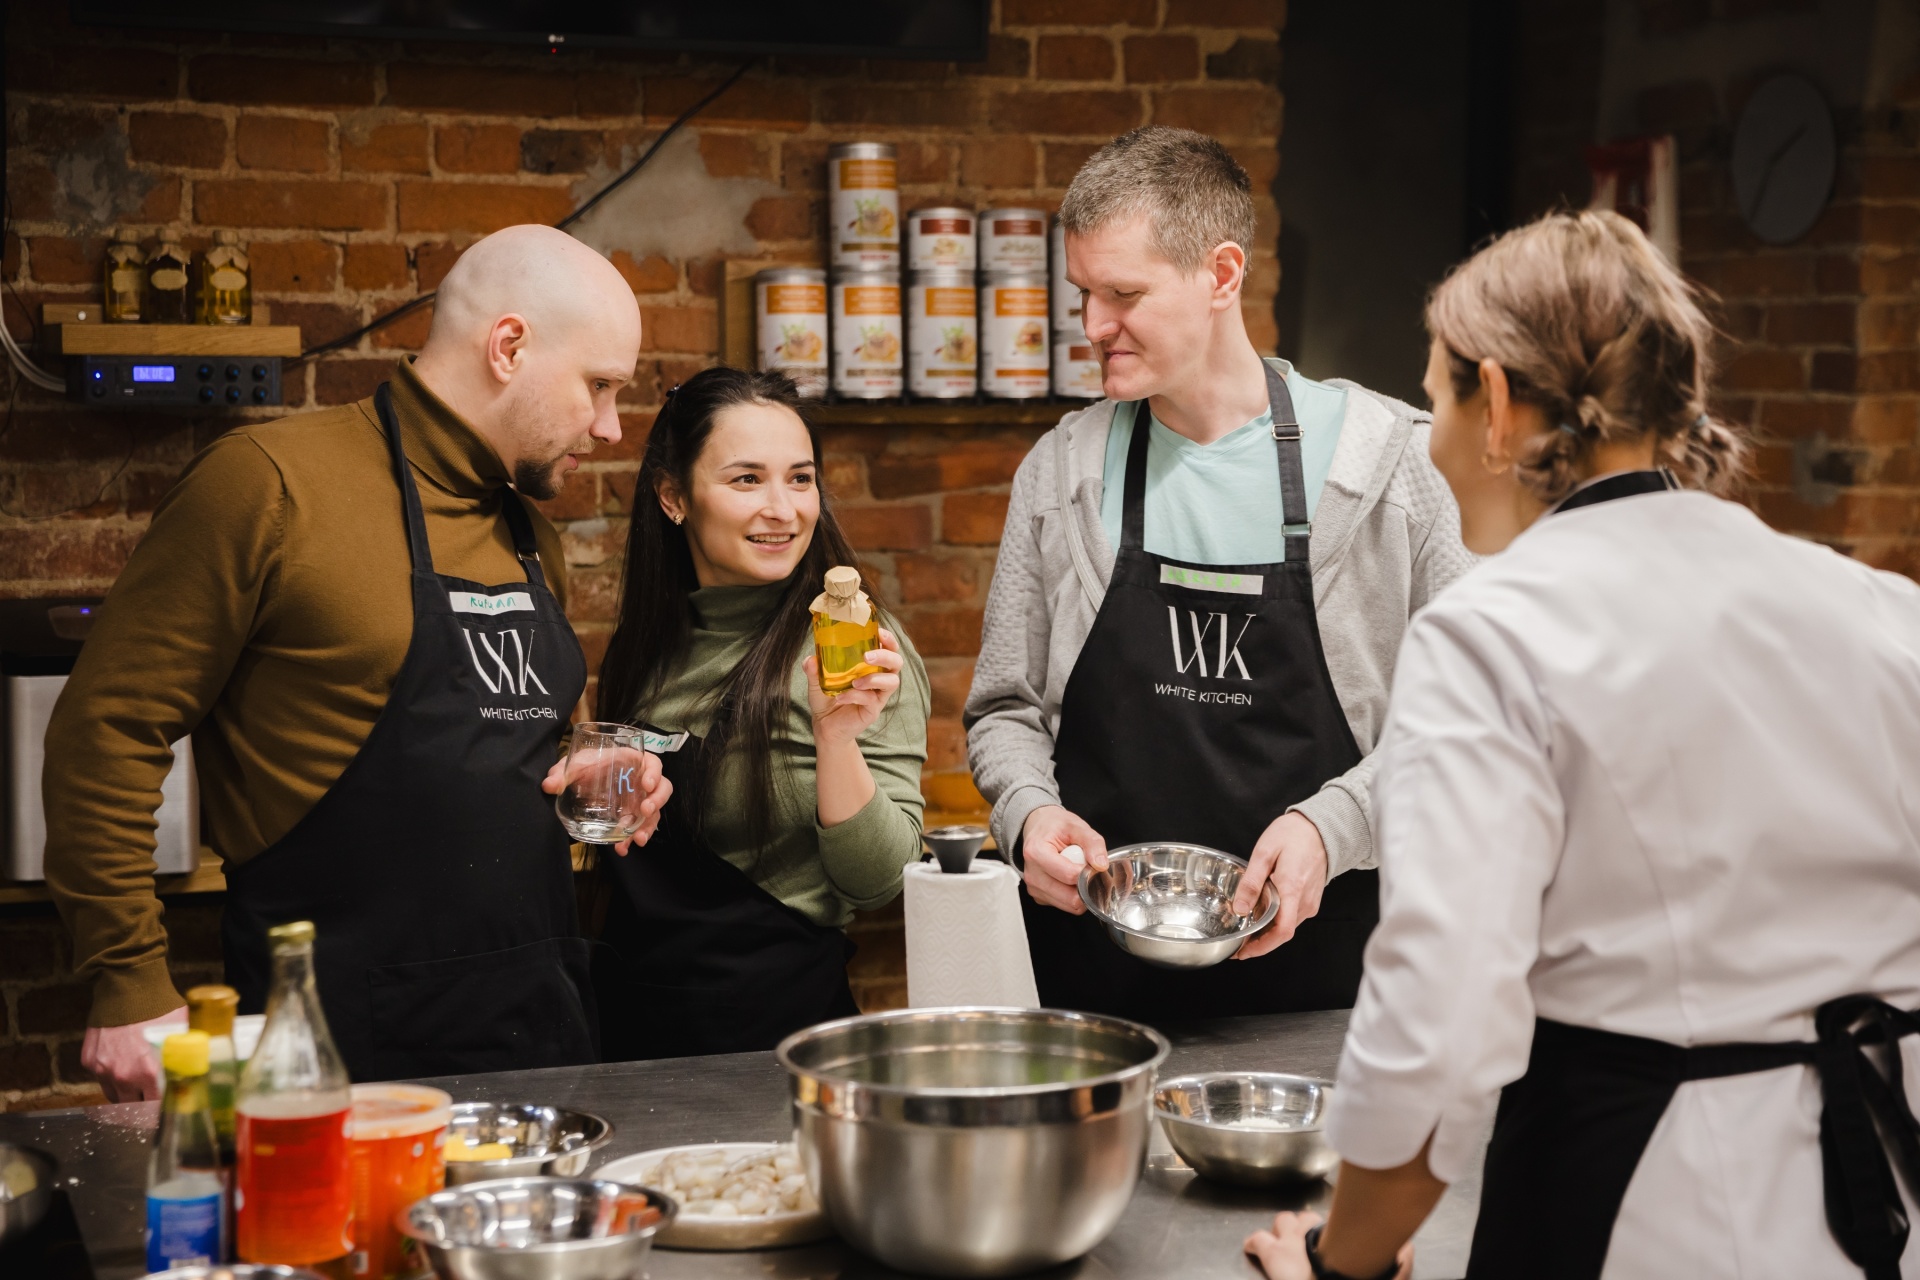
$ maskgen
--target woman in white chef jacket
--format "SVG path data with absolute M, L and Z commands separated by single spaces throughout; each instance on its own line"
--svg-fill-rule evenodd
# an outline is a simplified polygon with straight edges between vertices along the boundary
M 1888 1159 L 1920 1175 L 1920 1146 L 1905 1094 L 1920 1089 L 1920 1043 L 1909 1040 L 1888 1081 L 1883 1043 L 1919 1031 L 1920 887 L 1920 587 L 1765 527 L 1749 510 L 1714 496 L 1741 472 L 1744 448 L 1708 414 L 1710 328 L 1683 280 L 1624 218 L 1558 214 L 1505 236 L 1451 274 L 1429 304 L 1432 455 L 1458 498 L 1467 546 L 1491 556 L 1414 619 L 1401 652 L 1374 794 L 1383 899 L 1327 1125 L 1344 1163 L 1327 1223 L 1288 1213 L 1246 1243 L 1274 1278 L 1387 1275 L 1447 1183 L 1471 1173 L 1493 1123 L 1469 1278 L 1920 1277 L 1920 1247 L 1903 1252 L 1911 1209 Z

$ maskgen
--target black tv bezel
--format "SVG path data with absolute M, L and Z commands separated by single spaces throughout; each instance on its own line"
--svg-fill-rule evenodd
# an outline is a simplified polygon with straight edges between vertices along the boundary
M 356 25 L 278 20 L 204 19 L 173 15 L 145 20 L 116 13 L 106 18 L 88 14 L 89 0 L 68 0 L 69 19 L 77 26 L 118 30 L 181 29 L 410 42 L 458 42 L 553 50 L 606 49 L 747 56 L 844 57 L 933 62 L 982 62 L 987 58 L 992 16 L 992 0 L 981 0 L 977 46 L 928 49 L 851 45 L 819 46 L 796 50 L 793 46 L 771 42 L 679 40 L 550 32 L 538 37 L 534 33 Z

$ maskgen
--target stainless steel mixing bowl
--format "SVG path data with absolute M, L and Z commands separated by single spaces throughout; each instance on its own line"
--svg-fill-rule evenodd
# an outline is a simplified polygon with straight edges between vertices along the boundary
M 1184 969 L 1208 967 L 1228 959 L 1245 941 L 1269 925 L 1277 914 L 1278 902 L 1270 883 L 1263 885 L 1251 917 L 1236 916 L 1231 901 L 1248 866 L 1246 860 L 1204 846 L 1155 841 L 1110 849 L 1106 871 L 1085 867 L 1077 879 L 1082 900 L 1121 949 L 1155 966 Z
M 1333 1171 L 1339 1158 L 1323 1137 L 1323 1117 L 1334 1088 L 1331 1081 L 1285 1074 L 1219 1072 L 1180 1077 L 1163 1082 L 1154 1092 L 1154 1109 L 1175 1151 L 1200 1174 L 1214 1180 L 1257 1186 L 1318 1179 Z
M 444 1280 L 637 1280 L 656 1233 L 678 1213 L 674 1199 L 649 1187 L 604 1180 L 531 1177 L 473 1183 L 427 1196 L 397 1214 L 397 1229 L 421 1243 L 436 1274 Z
M 838 1233 L 854 1246 L 899 1270 L 939 1276 L 1005 1276 L 1064 1262 L 1088 1252 L 1111 1231 L 1124 1211 L 1142 1171 L 1151 1124 L 1148 1107 L 1154 1074 L 1170 1050 L 1166 1039 L 1148 1027 L 1111 1018 L 1053 1010 L 961 1008 L 898 1011 L 825 1023 L 790 1036 L 775 1052 L 790 1074 L 798 1147 L 812 1187 Z
M 511 1149 L 510 1157 L 478 1161 L 446 1161 L 447 1185 L 456 1186 L 498 1179 L 543 1175 L 571 1178 L 584 1172 L 594 1152 L 612 1137 L 613 1125 L 598 1115 L 537 1104 L 459 1103 L 452 1106 L 447 1135 L 448 1143 L 503 1143 Z
M 24 1235 L 40 1223 L 52 1202 L 56 1165 L 52 1158 L 37 1150 L 0 1141 L 0 1243 Z

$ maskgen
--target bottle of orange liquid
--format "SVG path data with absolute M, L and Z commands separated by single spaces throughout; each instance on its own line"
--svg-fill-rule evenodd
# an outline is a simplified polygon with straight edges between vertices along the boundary
M 860 588 L 861 581 L 857 569 L 843 565 L 826 571 L 823 592 L 810 605 L 821 689 L 830 697 L 846 690 L 856 679 L 882 670 L 864 661 L 865 654 L 878 647 L 879 618 L 867 596 Z
M 351 1103 L 348 1075 L 330 1035 L 316 991 L 313 970 L 314 925 L 303 920 L 269 930 L 275 969 L 262 1036 L 242 1075 L 236 1098 L 235 1250 L 239 1261 L 306 1266 L 337 1263 L 326 1270 L 340 1275 L 350 1250 L 353 1186 L 350 1157 Z

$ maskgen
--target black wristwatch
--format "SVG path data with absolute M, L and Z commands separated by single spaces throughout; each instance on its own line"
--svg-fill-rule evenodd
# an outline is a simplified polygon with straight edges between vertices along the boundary
M 1316 1225 L 1307 1231 L 1305 1238 L 1306 1255 L 1313 1275 L 1318 1280 L 1361 1280 L 1326 1266 L 1319 1257 L 1318 1245 L 1322 1230 L 1322 1225 Z M 1364 1280 L 1392 1280 L 1400 1268 L 1397 1259 L 1376 1276 Z

